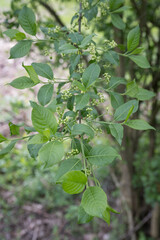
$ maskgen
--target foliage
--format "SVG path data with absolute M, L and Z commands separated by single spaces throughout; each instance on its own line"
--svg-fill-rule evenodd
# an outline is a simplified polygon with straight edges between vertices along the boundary
M 119 213 L 111 208 L 108 203 L 106 194 L 102 189 L 100 184 L 93 171 L 98 167 L 110 165 L 115 159 L 120 157 L 117 150 L 110 146 L 110 144 L 94 146 L 93 141 L 94 136 L 101 126 L 106 126 L 108 133 L 115 137 L 120 145 L 123 137 L 123 125 L 139 130 L 154 129 L 144 120 L 137 119 L 131 120 L 128 119 L 138 110 L 139 102 L 144 94 L 145 89 L 140 88 L 138 84 L 133 80 L 127 83 L 124 79 L 117 79 L 114 75 L 110 75 L 109 67 L 119 64 L 119 56 L 122 56 L 132 61 L 142 68 L 146 68 L 150 67 L 147 58 L 141 54 L 142 50 L 139 46 L 140 36 L 140 31 L 139 27 L 134 28 L 128 33 L 127 42 L 123 52 L 115 51 L 117 45 L 114 40 L 110 41 L 106 40 L 100 44 L 96 42 L 96 34 L 87 34 L 81 30 L 82 24 L 84 20 L 89 24 L 98 14 L 98 10 L 103 15 L 104 11 L 110 16 L 112 25 L 121 30 L 125 30 L 125 24 L 122 19 L 120 13 L 127 9 L 120 0 L 111 1 L 84 1 L 80 2 L 80 8 L 71 21 L 71 28 L 59 27 L 38 28 L 35 15 L 31 8 L 25 6 L 18 12 L 18 20 L 19 24 L 26 34 L 11 29 L 4 32 L 9 38 L 18 40 L 16 44 L 10 51 L 10 59 L 20 58 L 28 55 L 34 44 L 40 44 L 43 42 L 50 42 L 53 44 L 55 53 L 68 61 L 69 71 L 69 75 L 66 79 L 56 78 L 49 63 L 32 63 L 30 67 L 23 65 L 28 75 L 13 80 L 9 85 L 18 89 L 31 88 L 41 84 L 38 94 L 38 103 L 30 101 L 32 109 L 32 116 L 31 116 L 33 127 L 29 128 L 26 135 L 19 138 L 7 139 L 1 136 L 1 140 L 10 144 L 1 150 L 0 155 L 1 158 L 12 150 L 19 140 L 28 139 L 28 149 L 31 156 L 40 167 L 40 169 L 49 169 L 58 164 L 61 170 L 57 183 L 62 185 L 63 190 L 70 194 L 77 194 L 83 192 L 78 218 L 84 223 L 89 221 L 94 217 L 98 217 L 110 224 L 110 213 Z M 100 116 L 97 111 L 97 106 L 104 104 L 106 92 L 111 100 L 111 104 L 115 111 L 110 121 L 106 122 L 100 120 Z M 126 90 L 120 94 L 115 87 L 122 83 L 126 85 Z M 71 150 L 68 154 L 64 146 L 66 141 L 70 142 Z M 144 100 L 148 100 L 155 95 L 148 90 Z M 37 34 L 40 30 L 44 34 L 44 38 L 39 38 Z M 81 161 L 82 165 L 75 169 L 75 164 Z M 99 85 L 102 81 L 104 85 L 103 88 Z M 81 215 L 87 215 L 82 220 Z M 91 181 L 95 183 L 91 187 Z M 72 161 L 69 157 L 73 157 Z

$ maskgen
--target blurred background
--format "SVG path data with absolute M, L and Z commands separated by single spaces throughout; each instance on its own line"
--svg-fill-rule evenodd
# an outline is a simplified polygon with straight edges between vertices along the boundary
M 77 211 L 80 200 L 78 196 L 70 196 L 63 191 L 60 186 L 55 184 L 54 180 L 57 169 L 48 170 L 41 172 L 33 156 L 29 154 L 25 142 L 20 142 L 14 150 L 0 160 L 0 240 L 124 240 L 160 240 L 160 234 L 160 129 L 160 95 L 159 91 L 160 85 L 160 0 L 125 0 L 125 4 L 131 8 L 123 13 L 123 19 L 126 24 L 125 32 L 114 28 L 108 16 L 101 14 L 97 20 L 90 20 L 90 32 L 94 31 L 99 36 L 98 41 L 106 39 L 114 40 L 119 44 L 126 45 L 127 34 L 131 29 L 139 24 L 141 31 L 141 44 L 144 48 L 148 59 L 151 65 L 151 69 L 141 69 L 132 62 L 127 61 L 123 58 L 119 57 L 120 67 L 115 63 L 112 70 L 118 77 L 125 77 L 127 81 L 135 79 L 140 86 L 155 93 L 155 97 L 151 101 L 140 102 L 140 109 L 136 114 L 135 118 L 144 118 L 158 131 L 138 131 L 126 128 L 122 148 L 118 147 L 116 141 L 106 134 L 97 136 L 93 141 L 102 143 L 109 142 L 121 151 L 123 161 L 118 161 L 112 164 L 110 168 L 106 167 L 98 170 L 96 174 L 108 196 L 110 205 L 122 213 L 118 216 L 113 215 L 110 226 L 98 219 L 84 225 L 77 225 Z M 46 61 L 53 65 L 54 74 L 62 78 L 68 73 L 66 61 L 56 56 L 52 50 L 53 46 L 49 42 L 35 46 L 30 55 L 22 59 L 9 60 L 9 49 L 16 44 L 1 33 L 8 28 L 18 28 L 17 16 L 20 9 L 26 4 L 32 8 L 36 14 L 39 26 L 48 27 L 61 26 L 59 27 L 69 26 L 72 17 L 78 9 L 77 0 L 0 0 L 0 125 L 0 132 L 6 137 L 10 136 L 8 123 L 11 122 L 19 126 L 26 125 L 31 126 L 30 115 L 29 99 L 36 100 L 37 89 L 31 90 L 17 90 L 5 84 L 24 73 L 21 62 L 25 61 L 26 65 L 36 61 Z M 109 103 L 109 115 L 113 111 Z M 122 92 L 124 86 L 120 86 L 118 91 Z M 84 32 L 86 27 L 84 22 Z

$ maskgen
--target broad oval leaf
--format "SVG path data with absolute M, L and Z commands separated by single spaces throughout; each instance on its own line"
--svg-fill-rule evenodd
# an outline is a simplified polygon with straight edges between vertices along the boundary
M 121 18 L 118 14 L 113 13 L 112 15 L 111 13 L 111 20 L 113 25 L 117 28 L 121 30 L 125 29 L 125 24 Z
M 94 83 L 99 76 L 100 74 L 100 68 L 98 64 L 97 63 L 93 63 L 89 65 L 90 66 L 86 68 L 82 76 L 82 80 L 86 88 L 87 88 Z
M 79 49 L 70 44 L 65 44 L 63 45 L 59 48 L 60 52 L 64 54 L 77 53 L 78 50 Z
M 116 109 L 121 105 L 124 103 L 123 96 L 116 92 L 110 92 L 111 100 L 111 104 L 114 109 Z
M 31 9 L 26 6 L 24 6 L 20 12 L 19 15 L 18 19 L 19 23 L 26 33 L 27 33 L 34 36 L 36 35 L 36 20 L 34 12 L 31 10 L 33 9 Z
M 51 68 L 48 64 L 44 63 L 32 63 L 32 65 L 38 75 L 48 79 L 51 80 L 53 80 L 53 72 Z
M 138 47 L 140 39 L 140 29 L 138 25 L 137 27 L 136 27 L 130 31 L 127 37 L 127 47 L 128 51 L 132 51 L 137 47 Z
M 123 104 L 117 108 L 114 115 L 114 119 L 117 121 L 120 121 L 125 120 L 131 107 L 134 106 L 134 108 L 132 112 L 133 113 L 135 113 L 138 109 L 138 101 L 136 100 L 131 100 Z
M 88 125 L 82 124 L 75 124 L 73 127 L 73 128 L 71 132 L 73 136 L 78 135 L 86 134 L 87 135 L 91 137 L 92 139 L 94 136 L 94 132 Z
M 83 172 L 79 171 L 71 171 L 67 173 L 66 173 L 64 177 L 63 176 L 63 180 L 62 187 L 64 191 L 70 194 L 77 194 L 83 191 L 85 187 L 87 181 L 87 177 L 86 176 Z
M 58 170 L 56 174 L 56 178 L 55 176 L 56 182 L 58 179 L 59 181 L 61 177 L 65 174 L 70 171 L 77 170 L 81 170 L 82 168 L 82 164 L 80 159 L 76 158 L 68 158 L 70 159 L 66 159 L 63 161 L 62 162 L 59 168 L 58 169 Z
M 105 145 L 98 145 L 94 147 L 93 147 L 89 153 L 89 156 L 88 154 L 87 158 L 90 164 L 98 166 L 101 166 L 108 165 L 113 162 L 113 160 L 117 157 L 119 157 L 119 155 L 115 149 L 109 146 Z
M 31 48 L 32 42 L 32 40 L 22 40 L 18 42 L 15 46 L 10 49 L 10 55 L 9 59 L 19 58 L 23 57 L 28 54 Z
M 155 96 L 155 93 L 146 89 L 140 88 L 138 88 L 138 92 L 136 96 L 137 99 L 142 101 L 149 100 Z
M 24 67 L 28 74 L 31 80 L 36 84 L 40 82 L 40 81 L 37 74 L 34 69 L 33 66 L 26 66 L 23 64 L 21 65 Z
M 125 93 L 125 94 L 131 97 L 134 97 L 134 99 L 137 95 L 139 90 L 138 87 L 137 83 L 135 81 L 134 79 L 134 81 L 127 83 L 127 89 Z
M 118 85 L 123 84 L 125 85 L 126 84 L 126 80 L 124 78 L 118 77 L 111 77 L 110 81 L 109 82 L 109 89 L 116 88 Z
M 82 197 L 82 201 L 81 204 L 85 211 L 87 213 L 92 216 L 96 216 L 99 217 L 99 215 L 103 214 L 107 206 L 107 197 L 105 193 L 102 188 L 101 188 L 97 186 L 91 186 L 93 187 L 88 187 L 84 193 Z
M 4 34 L 10 38 L 11 40 L 15 38 L 16 34 L 20 32 L 16 29 L 8 29 L 8 30 L 3 32 L 3 34 Z
M 94 32 L 93 34 L 86 36 L 82 41 L 80 46 L 79 47 L 81 48 L 85 48 L 90 42 L 91 44 L 92 39 L 95 35 Z
M 56 142 L 51 142 L 47 143 L 44 145 L 43 146 L 40 150 L 38 154 L 40 161 L 44 166 L 45 167 L 50 167 L 56 164 L 61 161 L 64 155 L 64 151 L 63 144 L 62 142 L 54 141 Z
M 84 208 L 80 205 L 78 211 L 78 224 L 82 224 L 90 222 L 93 218 L 93 216 L 91 216 L 85 212 Z
M 31 105 L 33 105 L 32 116 L 31 115 L 33 125 L 35 129 L 39 132 L 43 134 L 43 132 L 47 129 L 48 129 L 52 132 L 51 133 L 55 134 L 57 129 L 57 123 L 56 119 L 53 114 L 50 110 L 42 106 L 39 106 L 39 105 L 35 103 Z
M 128 57 L 140 67 L 143 68 L 150 68 L 150 65 L 146 57 L 142 55 L 131 55 Z
M 37 134 L 33 136 L 28 142 L 28 144 L 40 144 L 44 143 L 48 141 L 47 137 L 41 134 Z
M 79 95 L 76 96 L 76 111 L 79 110 L 84 109 L 82 108 L 86 107 L 87 103 L 88 104 L 90 97 L 91 96 L 87 93 Z
M 53 84 L 45 84 L 47 85 L 43 85 L 39 90 L 37 98 L 38 96 L 38 99 L 39 103 L 43 106 L 44 106 L 50 102 L 53 94 Z
M 119 65 L 119 55 L 114 51 L 111 50 L 107 51 L 104 55 L 104 60 L 106 60 L 110 63 L 115 65 Z
M 21 89 L 30 88 L 36 85 L 30 78 L 24 76 L 22 77 L 17 78 L 10 83 L 8 84 L 11 86 L 17 89 Z
M 111 133 L 114 138 L 115 136 L 115 138 L 120 145 L 121 145 L 121 144 L 123 137 L 123 126 L 121 124 L 115 123 L 114 124 L 110 124 L 109 127 Z
M 131 128 L 138 130 L 146 130 L 151 129 L 155 130 L 155 128 L 153 127 L 145 121 L 140 119 L 136 119 L 134 120 L 130 120 L 125 123 L 125 125 L 126 125 Z

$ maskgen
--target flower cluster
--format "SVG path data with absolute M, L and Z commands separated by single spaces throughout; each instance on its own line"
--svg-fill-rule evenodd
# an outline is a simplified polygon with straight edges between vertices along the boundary
M 115 48 L 117 45 L 117 44 L 114 40 L 110 41 L 109 40 L 105 40 L 104 43 L 108 45 L 107 46 L 111 48 Z
M 100 61 L 100 56 L 97 56 L 97 53 L 95 45 L 90 45 L 89 50 L 89 52 L 91 55 L 92 56 L 91 59 L 92 60 Z
M 58 122 L 58 124 L 64 124 L 68 123 L 70 118 L 67 116 L 67 117 L 63 119 L 59 117 Z
M 43 49 L 44 53 L 44 55 L 47 56 L 49 55 L 49 52 L 47 47 L 44 47 L 44 51 Z
M 104 73 L 103 76 L 106 80 L 107 84 L 109 83 L 111 77 L 108 73 Z
M 75 155 L 79 154 L 79 153 L 78 149 L 72 149 L 72 151 L 67 153 L 66 156 L 67 154 L 67 158 L 69 158 Z
M 97 134 L 102 134 L 103 132 L 101 128 L 97 128 L 95 129 L 96 133 Z
M 85 9 L 89 7 L 89 4 L 87 0 L 77 0 L 78 4 L 79 3 L 81 2 L 82 4 L 82 8 Z
M 104 102 L 105 100 L 104 95 L 101 93 L 96 94 L 99 96 L 99 99 L 93 99 L 91 102 L 92 106 L 96 106 L 99 105 L 99 104 Z
M 72 93 L 70 93 L 70 89 L 66 89 L 68 90 L 63 90 L 61 94 L 62 94 L 62 98 L 63 100 L 67 100 L 68 98 L 72 97 Z
M 84 71 L 84 63 L 79 63 L 78 66 L 78 70 L 76 70 L 80 73 L 83 73 Z
M 104 95 L 103 94 L 99 92 L 97 95 L 99 96 L 99 101 L 98 99 L 99 103 L 103 103 L 105 100 Z
M 109 10 L 109 5 L 108 7 L 107 3 L 103 2 L 100 2 L 99 5 L 101 9 L 101 13 L 102 15 L 106 15 L 107 14 L 107 10 Z

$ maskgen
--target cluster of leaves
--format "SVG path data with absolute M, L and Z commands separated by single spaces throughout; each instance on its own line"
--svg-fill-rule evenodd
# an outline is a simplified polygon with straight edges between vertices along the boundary
M 32 158 L 36 159 L 42 168 L 50 168 L 56 164 L 60 164 L 56 177 L 56 182 L 62 185 L 63 190 L 70 194 L 78 194 L 83 192 L 82 200 L 79 209 L 78 215 L 79 223 L 85 223 L 90 221 L 94 217 L 98 217 L 110 224 L 110 212 L 119 213 L 109 206 L 106 194 L 101 187 L 99 182 L 96 178 L 94 172 L 96 168 L 109 165 L 117 158 L 121 158 L 116 149 L 109 145 L 98 145 L 94 146 L 92 141 L 100 126 L 104 126 L 111 135 L 121 144 L 123 137 L 123 125 L 138 130 L 154 129 L 146 121 L 138 119 L 130 120 L 129 118 L 138 110 L 139 100 L 150 100 L 155 94 L 139 87 L 135 81 L 128 82 L 123 78 L 118 78 L 114 76 L 110 76 L 106 69 L 104 75 L 104 63 L 114 64 L 119 54 L 132 60 L 139 66 L 143 68 L 148 68 L 149 64 L 145 56 L 141 55 L 142 50 L 139 46 L 140 32 L 139 27 L 134 28 L 129 32 L 127 40 L 127 52 L 121 53 L 111 50 L 117 45 L 113 42 L 105 42 L 100 48 L 93 39 L 95 34 L 86 35 L 81 33 L 81 23 L 85 18 L 88 22 L 94 17 L 94 13 L 93 9 L 103 8 L 103 3 L 109 4 L 107 10 L 111 16 L 112 22 L 115 27 L 119 28 L 120 18 L 118 14 L 126 9 L 119 0 L 115 1 L 98 1 L 94 2 L 90 1 L 85 6 L 84 1 L 80 2 L 80 10 L 72 19 L 72 28 L 61 27 L 49 28 L 41 28 L 41 32 L 44 33 L 45 39 L 39 39 L 37 35 L 38 29 L 36 23 L 36 18 L 32 10 L 25 5 L 20 12 L 18 17 L 19 23 L 25 33 L 21 32 L 16 29 L 10 29 L 4 32 L 9 38 L 19 41 L 10 51 L 10 59 L 20 58 L 26 56 L 34 43 L 38 44 L 44 41 L 51 41 L 54 45 L 54 51 L 60 56 L 69 58 L 69 77 L 65 79 L 57 78 L 54 75 L 50 64 L 33 62 L 30 66 L 22 65 L 29 77 L 24 76 L 14 79 L 9 85 L 18 89 L 22 89 L 31 88 L 42 84 L 37 95 L 38 103 L 30 101 L 32 109 L 32 116 L 31 116 L 33 127 L 24 127 L 28 135 L 23 137 L 12 139 L 7 139 L 0 134 L 0 142 L 6 141 L 10 141 L 9 145 L 3 149 L 0 153 L 1 158 L 13 149 L 18 140 L 28 139 L 27 147 Z M 96 109 L 99 104 L 104 103 L 106 94 L 110 97 L 111 104 L 114 110 L 114 113 L 111 120 L 107 122 L 98 120 L 100 117 Z M 12 124 L 10 127 L 11 135 L 19 135 L 18 126 Z M 126 84 L 126 92 L 119 94 L 115 88 L 121 84 Z M 70 142 L 71 151 L 65 154 L 64 143 L 66 140 Z M 103 88 L 99 87 L 101 81 L 105 84 Z M 128 102 L 124 102 L 123 96 L 127 97 Z M 86 63 L 86 59 L 90 60 Z

